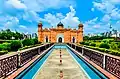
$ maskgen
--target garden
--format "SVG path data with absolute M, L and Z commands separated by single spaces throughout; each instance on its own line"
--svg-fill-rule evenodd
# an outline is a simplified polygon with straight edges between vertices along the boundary
M 0 55 L 1 55 L 14 52 L 20 50 L 26 49 L 32 47 L 37 46 L 41 44 L 40 41 L 39 43 L 37 38 L 33 38 L 35 39 L 31 39 L 17 40 L 12 40 L 6 41 L 0 44 Z
M 120 56 L 120 42 L 116 41 L 113 39 L 103 39 L 101 40 L 86 40 L 82 42 L 80 42 L 80 45 L 84 45 L 85 47 L 89 48 L 100 51 L 106 53 L 118 56 Z

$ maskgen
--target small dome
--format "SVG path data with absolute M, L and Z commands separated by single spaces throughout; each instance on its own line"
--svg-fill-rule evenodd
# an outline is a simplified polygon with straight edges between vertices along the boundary
M 56 25 L 59 26 L 65 26 L 60 22 Z
M 38 25 L 39 26 L 43 26 L 41 21 Z
M 83 27 L 83 24 L 80 24 L 77 26 L 82 27 Z

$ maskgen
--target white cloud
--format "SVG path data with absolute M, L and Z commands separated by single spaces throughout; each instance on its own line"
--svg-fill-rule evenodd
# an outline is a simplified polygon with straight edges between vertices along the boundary
M 113 19 L 120 19 L 120 10 L 118 8 L 114 8 L 116 9 L 113 9 L 111 14 L 110 14 Z
M 119 4 L 120 2 L 120 0 L 108 0 L 112 3 L 115 4 Z
M 103 22 L 109 22 L 111 18 L 109 15 L 104 15 L 102 19 Z
M 93 8 L 91 8 L 91 10 L 93 13 L 95 9 Z
M 23 0 L 21 1 L 25 1 L 24 2 L 28 9 L 39 12 L 46 10 L 50 8 L 57 9 L 63 7 L 69 7 L 70 5 L 75 6 L 75 1 L 73 0 L 53 0 L 55 1 L 51 0 Z
M 10 17 L 9 21 L 8 19 L 7 21 L 4 25 L 3 29 L 4 28 L 5 29 L 9 28 L 16 27 L 19 25 L 19 21 L 18 18 L 14 17 Z
M 72 10 L 68 13 L 67 13 L 65 18 L 61 20 L 65 25 L 66 26 L 68 26 L 77 27 L 80 22 L 78 17 L 75 16 L 76 12 L 74 8 L 71 6 L 70 5 L 70 10 Z
M 23 19 L 29 22 L 35 22 L 39 21 L 39 17 L 37 13 L 33 11 L 25 11 L 25 13 L 23 15 Z
M 105 13 L 111 13 L 111 12 L 115 7 L 113 4 L 106 0 L 101 1 L 103 2 L 93 2 L 93 6 L 97 9 Z
M 90 20 L 85 22 L 85 24 L 91 24 L 89 25 L 94 24 L 97 22 L 98 18 L 97 16 L 96 18 L 94 18 Z
M 54 26 L 68 15 L 65 16 L 61 13 L 56 13 L 56 15 L 54 15 L 50 13 L 44 15 L 44 18 L 41 18 L 41 16 L 39 16 L 37 12 L 41 12 L 52 8 L 52 9 L 56 9 L 63 8 L 71 6 L 69 5 L 75 6 L 75 1 L 73 0 L 53 0 L 55 1 L 51 0 L 0 0 L 0 6 L 1 4 L 0 13 L 0 27 L 4 28 L 2 29 L 8 28 L 17 29 L 28 27 L 33 28 L 30 30 L 37 28 L 37 25 L 38 21 L 43 20 L 50 23 L 51 24 L 55 25 Z M 30 31 L 29 29 L 28 31 Z M 24 26 L 26 27 L 23 27 Z
M 24 9 L 28 8 L 24 5 L 26 4 L 21 3 L 20 0 L 9 0 L 5 3 L 7 3 L 7 5 L 11 5 L 15 8 L 20 9 Z
M 96 2 L 93 2 L 93 6 L 99 10 L 104 10 L 105 8 L 105 4 Z
M 100 26 L 101 25 L 97 24 L 92 27 L 96 28 L 100 28 Z
M 98 17 L 100 18 L 100 21 L 99 22 L 95 22 L 95 24 L 91 26 L 97 27 L 95 26 L 99 24 L 100 26 L 99 30 L 100 29 L 108 29 L 105 31 L 108 31 L 109 26 L 108 22 L 109 23 L 113 25 L 113 28 L 117 29 L 118 27 L 120 30 L 119 26 L 119 22 L 118 22 L 120 19 L 120 10 L 118 6 L 120 4 L 120 0 L 102 0 L 98 1 L 94 1 L 93 4 L 93 8 L 94 8 L 102 12 L 103 16 Z
M 56 26 L 59 21 L 60 23 L 60 18 L 56 17 L 57 13 L 56 15 L 53 15 L 50 13 L 46 14 L 45 13 L 44 20 L 44 21 L 48 22 L 51 26 Z
M 23 25 L 19 25 L 19 27 L 26 30 L 27 29 L 29 29 L 27 27 Z
M 55 26 L 61 21 L 64 25 L 65 27 L 72 26 L 70 27 L 75 27 L 76 28 L 80 22 L 78 17 L 75 16 L 76 12 L 74 8 L 71 6 L 70 7 L 70 12 L 67 13 L 65 17 L 62 13 L 57 13 L 56 15 L 50 14 L 52 13 L 45 14 L 44 19 L 43 17 L 43 21 L 44 21 L 48 22 L 51 26 Z M 61 17 L 58 17 L 59 16 Z

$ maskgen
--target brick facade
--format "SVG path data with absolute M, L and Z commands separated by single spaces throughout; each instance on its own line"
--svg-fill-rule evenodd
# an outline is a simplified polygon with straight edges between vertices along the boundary
M 60 22 L 57 26 L 56 28 L 52 28 L 48 29 L 47 28 L 43 29 L 42 27 L 43 27 L 42 23 L 39 23 L 38 26 L 38 40 L 41 42 L 54 42 L 52 43 L 58 42 L 62 42 L 67 43 L 71 42 L 76 43 L 83 41 L 83 25 L 81 24 L 78 25 L 78 29 L 77 30 L 73 29 L 75 30 L 68 28 L 64 28 L 64 25 Z

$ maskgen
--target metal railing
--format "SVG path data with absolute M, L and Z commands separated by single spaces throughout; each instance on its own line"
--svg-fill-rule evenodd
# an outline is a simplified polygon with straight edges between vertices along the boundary
M 79 52 L 80 53 L 88 59 L 90 60 L 99 66 L 107 71 L 115 76 L 120 79 L 120 59 L 114 56 L 106 54 L 104 54 L 101 52 L 91 49 L 87 48 L 83 46 L 84 47 L 76 45 L 71 43 L 67 43 L 67 45 L 68 45 L 72 48 Z
M 1 56 L 0 59 L 0 78 L 5 78 L 6 77 L 10 74 L 16 70 L 20 67 L 24 65 L 38 55 L 42 53 L 40 52 L 42 52 L 47 49 L 53 45 L 53 43 L 49 43 L 51 44 L 46 44 L 44 45 L 31 48 L 23 50 L 24 51 L 19 51 L 19 52 L 13 55 L 9 55 Z

